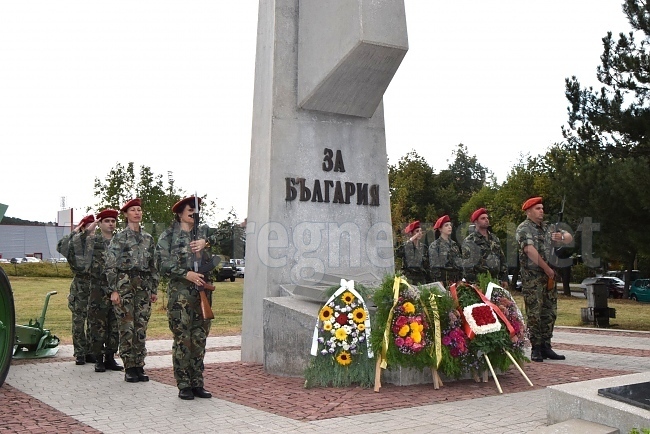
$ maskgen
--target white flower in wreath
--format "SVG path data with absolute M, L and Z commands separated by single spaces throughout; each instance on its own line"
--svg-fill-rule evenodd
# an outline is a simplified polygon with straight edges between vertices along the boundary
M 501 330 L 501 323 L 500 323 L 491 307 L 484 303 L 477 303 L 466 307 L 463 310 L 464 317 L 473 332 L 478 335 L 492 333 Z

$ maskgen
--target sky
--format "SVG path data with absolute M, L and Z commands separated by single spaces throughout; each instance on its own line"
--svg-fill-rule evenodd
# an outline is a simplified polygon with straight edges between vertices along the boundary
M 0 0 L 0 203 L 9 205 L 6 216 L 45 222 L 55 221 L 62 206 L 73 208 L 77 218 L 98 201 L 93 196 L 95 178 L 103 180 L 118 163 L 150 167 L 154 174 L 172 174 L 176 185 L 189 193 L 205 194 L 217 203 L 217 222 L 233 208 L 241 221 L 247 216 L 247 206 L 258 0 L 190 0 L 42 1 Z M 522 156 L 543 154 L 551 145 L 562 141 L 561 126 L 566 124 L 568 103 L 564 94 L 565 78 L 576 75 L 584 86 L 600 87 L 595 75 L 602 51 L 602 39 L 609 30 L 616 34 L 630 30 L 619 0 L 550 0 L 542 3 L 517 0 L 491 0 L 458 2 L 435 0 L 405 0 L 409 49 L 384 96 L 387 153 L 391 165 L 414 149 L 437 171 L 447 168 L 460 142 L 501 182 Z

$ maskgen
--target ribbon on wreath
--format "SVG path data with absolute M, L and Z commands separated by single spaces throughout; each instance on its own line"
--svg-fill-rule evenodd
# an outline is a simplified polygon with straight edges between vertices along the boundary
M 370 340 L 371 330 L 369 312 L 362 296 L 354 288 L 354 280 L 345 281 L 345 279 L 341 279 L 339 288 L 327 301 L 324 306 L 328 305 L 342 293 L 347 290 L 354 295 L 359 301 L 361 306 L 365 312 L 365 321 L 364 321 L 367 351 L 368 357 L 371 358 L 374 356 Z M 320 319 L 317 317 L 312 340 L 311 353 L 312 357 L 318 355 L 318 335 L 319 329 L 318 327 Z
M 433 323 L 431 322 L 431 315 L 433 317 L 434 333 L 434 342 L 436 360 L 436 369 L 438 369 L 442 360 L 441 337 L 440 320 L 440 316 L 438 307 L 435 298 L 442 296 L 437 296 L 432 293 L 429 298 L 431 309 L 434 314 L 430 315 L 425 305 L 423 308 L 429 324 Z M 432 349 L 429 351 L 433 352 L 434 350 Z
M 408 282 L 406 278 L 402 276 L 395 276 L 394 280 L 393 291 L 393 304 L 389 312 L 387 321 L 383 337 L 380 358 L 380 365 L 382 369 L 387 369 L 387 354 L 390 338 L 392 318 L 393 316 L 394 310 L 398 302 L 400 289 L 400 284 L 403 283 L 408 285 Z
M 479 288 L 474 285 L 463 285 L 468 286 L 475 291 L 484 304 L 488 305 L 505 325 L 508 330 L 510 338 L 515 335 L 515 330 L 503 312 L 483 294 Z M 461 309 L 460 313 L 463 319 L 463 324 L 464 330 L 469 339 L 473 339 L 475 337 L 475 333 L 471 329 Z M 457 285 L 455 282 L 450 288 L 450 292 L 454 300 L 458 303 L 457 289 Z

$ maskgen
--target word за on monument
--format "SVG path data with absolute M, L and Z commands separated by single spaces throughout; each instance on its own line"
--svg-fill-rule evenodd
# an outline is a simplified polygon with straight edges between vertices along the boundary
M 356 204 L 360 205 L 379 206 L 379 185 L 375 184 L 369 185 L 368 183 L 327 180 L 322 181 L 318 179 L 314 180 L 312 188 L 307 187 L 307 180 L 304 178 L 295 178 L 285 177 L 286 187 L 286 192 L 285 201 L 292 201 L 297 198 L 301 201 L 321 202 L 328 203 L 351 204 L 350 199 L 356 195 Z M 344 173 L 345 169 L 341 151 L 337 150 L 335 156 L 332 149 L 325 148 L 323 161 L 322 165 L 323 171 L 328 172 L 332 171 L 337 172 Z

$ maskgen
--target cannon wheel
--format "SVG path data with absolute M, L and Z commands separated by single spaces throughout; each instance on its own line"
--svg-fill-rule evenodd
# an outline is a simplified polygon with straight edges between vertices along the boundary
M 9 369 L 12 357 L 14 341 L 15 325 L 15 314 L 13 296 L 9 281 L 3 269 L 0 266 L 0 387 L 3 384 Z

